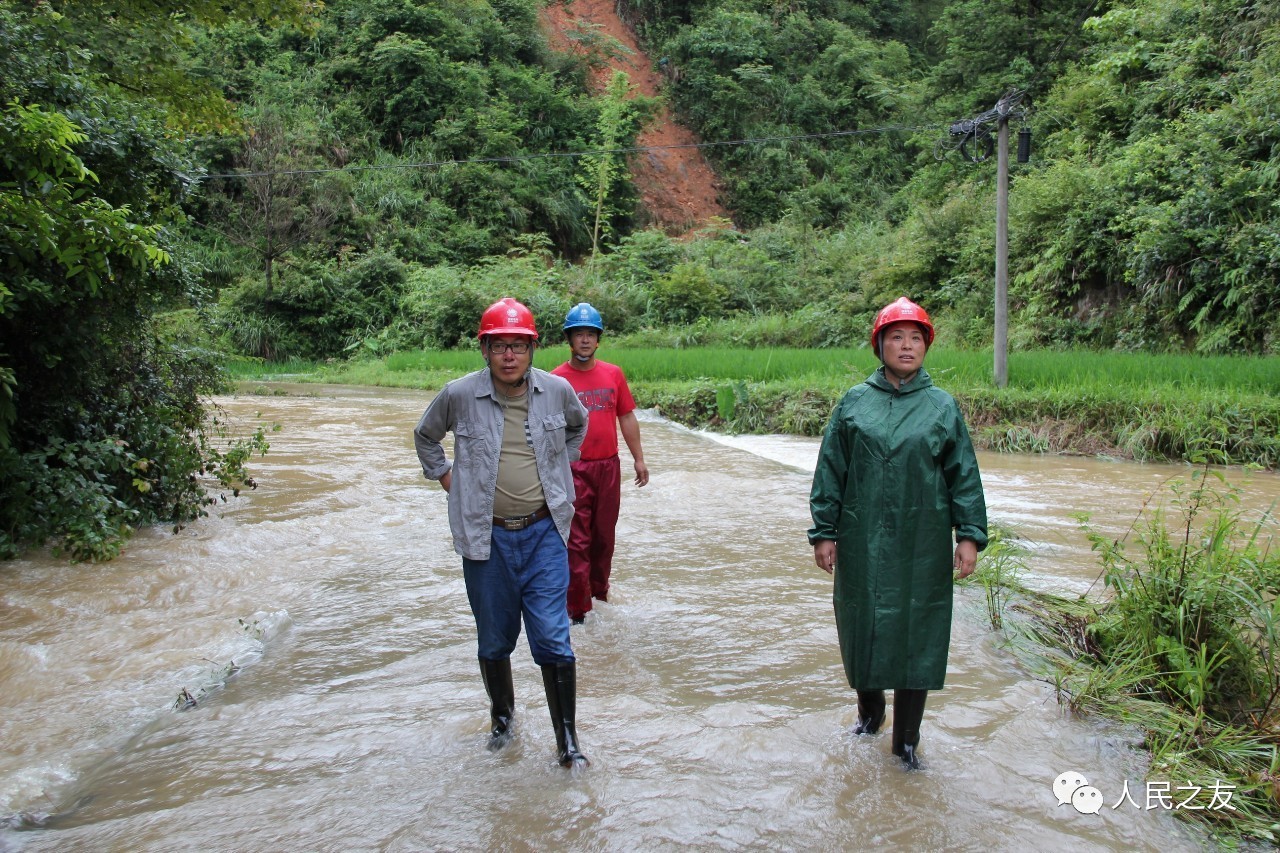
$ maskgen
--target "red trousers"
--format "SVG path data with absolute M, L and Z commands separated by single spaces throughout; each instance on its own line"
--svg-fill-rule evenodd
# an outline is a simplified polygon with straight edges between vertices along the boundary
M 607 601 L 612 560 L 615 546 L 615 530 L 620 508 L 620 459 L 616 455 L 608 459 L 573 462 L 571 466 L 576 494 L 575 513 L 568 542 L 570 579 L 567 597 L 567 608 L 571 618 L 581 618 L 592 609 L 592 597 Z

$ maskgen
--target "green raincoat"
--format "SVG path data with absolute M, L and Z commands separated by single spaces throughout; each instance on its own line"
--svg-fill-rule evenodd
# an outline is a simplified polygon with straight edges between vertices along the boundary
M 980 551 L 987 544 L 985 499 L 972 442 L 955 399 L 935 385 L 923 369 L 899 390 L 885 377 L 883 367 L 843 396 L 826 427 L 812 486 L 810 543 L 825 539 L 837 541 L 834 581 L 834 607 L 842 656 L 849 684 L 855 689 L 942 689 L 948 657 L 953 595 L 953 529 L 956 540 L 971 539 Z

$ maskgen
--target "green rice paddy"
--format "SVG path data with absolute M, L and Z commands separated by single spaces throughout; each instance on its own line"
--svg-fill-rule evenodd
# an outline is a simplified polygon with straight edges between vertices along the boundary
M 992 353 L 938 348 L 929 352 L 925 365 L 935 383 L 958 398 L 979 447 L 1012 452 L 1068 452 L 1151 460 L 1208 458 L 1216 462 L 1280 468 L 1280 358 L 1178 355 L 1083 351 L 1030 351 L 1009 354 L 1007 388 L 994 386 Z M 685 424 L 738 432 L 819 434 L 840 394 L 869 375 L 879 365 L 869 349 L 735 348 L 608 348 L 607 341 L 599 356 L 624 368 L 638 403 Z M 450 379 L 484 366 L 479 350 L 397 352 L 382 359 L 337 364 L 232 362 L 227 371 L 236 380 L 287 380 L 437 389 Z M 560 344 L 536 351 L 534 365 L 548 370 L 568 359 L 568 348 Z

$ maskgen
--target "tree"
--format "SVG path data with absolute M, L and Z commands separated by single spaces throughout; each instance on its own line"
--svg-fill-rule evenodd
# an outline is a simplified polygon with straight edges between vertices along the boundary
M 609 212 L 607 205 L 610 192 L 617 181 L 627 177 L 620 155 L 614 152 L 622 139 L 632 136 L 628 132 L 633 113 L 630 98 L 632 88 L 626 73 L 615 71 L 604 93 L 603 104 L 597 124 L 598 136 L 596 140 L 597 152 L 583 157 L 578 180 L 583 189 L 590 193 L 594 215 L 592 231 L 592 257 L 598 255 L 602 229 L 607 228 Z
M 94 192 L 98 179 L 74 152 L 73 146 L 84 143 L 88 136 L 64 115 L 11 102 L 0 119 L 0 262 L 10 285 L 0 289 L 0 328 L 13 350 L 6 355 L 33 369 L 67 360 L 64 335 L 30 335 L 32 325 L 38 327 L 44 318 L 82 311 L 85 304 L 112 298 L 119 271 L 145 273 L 171 261 L 168 253 L 160 246 L 157 227 L 138 224 L 128 207 L 116 207 Z M 0 407 L 0 447 L 11 447 L 11 430 L 18 416 L 14 401 L 18 386 L 17 367 L 9 365 L 1 377 L 6 403 Z
M 84 42 L 93 40 L 49 6 L 0 2 L 0 268 L 4 282 L 0 295 L 0 558 L 49 541 L 78 559 L 110 559 L 137 525 L 165 521 L 179 525 L 202 513 L 210 498 L 197 474 L 210 474 L 229 481 L 242 475 L 245 447 L 264 447 L 260 437 L 225 454 L 211 443 L 219 428 L 207 416 L 206 399 L 223 381 L 219 370 L 202 354 L 166 345 L 152 325 L 153 311 L 168 304 L 186 304 L 198 296 L 196 276 L 172 244 L 195 169 L 171 129 L 173 116 L 154 100 L 127 97 L 118 82 L 108 79 Z
M 241 149 L 234 161 L 242 177 L 223 179 L 225 193 L 216 205 L 211 223 L 232 242 L 250 249 L 260 263 L 265 285 L 265 298 L 270 299 L 275 279 L 273 265 L 300 245 L 325 241 L 345 199 L 344 185 L 323 173 L 328 165 L 320 155 L 314 125 L 290 126 L 279 110 L 265 109 L 257 113 Z
M 117 88 L 128 97 L 161 105 L 171 125 L 189 132 L 226 131 L 237 125 L 234 109 L 214 84 L 193 72 L 185 57 L 197 30 L 240 21 L 254 22 L 273 27 L 290 25 L 308 31 L 315 30 L 323 3 L 318 0 L 120 0 L 43 0 L 42 5 L 54 12 L 68 46 L 81 47 L 88 70 L 109 87 Z

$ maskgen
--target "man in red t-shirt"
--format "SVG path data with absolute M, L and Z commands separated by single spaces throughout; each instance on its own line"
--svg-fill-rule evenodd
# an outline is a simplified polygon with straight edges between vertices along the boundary
M 570 573 L 567 606 L 573 624 L 582 624 L 594 598 L 607 602 L 616 528 L 620 507 L 620 462 L 618 454 L 618 433 L 619 429 L 634 460 L 636 486 L 643 487 L 650 480 L 642 450 L 636 408 L 622 369 L 595 357 L 603 327 L 601 314 L 585 301 L 569 311 L 563 329 L 571 350 L 571 359 L 551 372 L 568 380 L 589 413 L 589 427 L 581 448 L 581 459 L 571 464 L 576 493 L 575 512 L 568 543 Z

